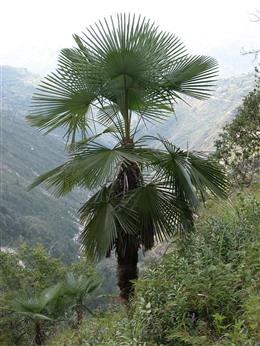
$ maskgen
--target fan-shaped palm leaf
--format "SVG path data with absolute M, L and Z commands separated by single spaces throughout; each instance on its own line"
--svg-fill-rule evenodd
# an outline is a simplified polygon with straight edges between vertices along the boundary
M 197 56 L 193 57 L 187 55 L 184 45 L 176 36 L 159 30 L 155 25 L 145 18 L 122 14 L 108 20 L 100 21 L 93 26 L 88 27 L 82 37 L 73 35 L 78 48 L 68 49 L 62 49 L 60 56 L 57 71 L 44 79 L 33 99 L 32 110 L 27 119 L 34 125 L 49 131 L 61 126 L 67 128 L 66 137 L 73 142 L 77 140 L 77 133 L 81 133 L 83 138 L 87 136 L 93 114 L 93 107 L 102 108 L 103 116 L 94 116 L 96 120 L 115 125 L 122 136 L 129 136 L 131 117 L 129 111 L 133 111 L 140 117 L 147 120 L 161 120 L 172 113 L 172 106 L 176 99 L 180 97 L 179 93 L 199 98 L 207 98 L 212 87 L 212 81 L 216 75 L 216 62 L 212 58 Z M 110 112 L 112 106 L 113 113 Z
M 144 247 L 146 249 L 151 249 L 155 239 L 161 241 L 168 239 L 178 232 L 179 230 L 191 228 L 192 226 L 192 214 L 186 201 L 179 198 L 165 187 L 165 185 L 151 181 L 129 192 L 128 196 L 126 196 L 126 204 L 128 208 L 136 213 L 137 217 L 136 228 L 140 234 L 140 242 Z
M 191 207 L 198 205 L 197 192 L 204 198 L 207 192 L 211 192 L 213 195 L 224 198 L 227 197 L 228 183 L 224 173 L 221 168 L 214 162 L 209 159 L 204 155 L 200 153 L 195 153 L 179 149 L 173 144 L 162 138 L 151 137 L 163 143 L 165 150 L 161 150 L 145 149 L 141 152 L 155 169 L 155 178 L 160 180 L 178 196 L 185 200 L 189 201 Z
M 209 97 L 215 82 L 214 78 L 216 78 L 218 70 L 218 65 L 215 59 L 205 56 L 192 56 L 188 58 L 185 57 L 179 60 L 174 63 L 170 70 L 168 74 L 164 76 L 164 80 L 162 83 L 162 87 L 175 92 L 179 92 L 189 96 L 195 97 L 199 99 L 204 99 Z
M 91 277 L 86 277 L 82 275 L 76 277 L 73 273 L 69 272 L 66 276 L 65 282 L 63 283 L 62 287 L 62 291 L 64 295 L 73 296 L 71 297 L 86 295 L 91 293 L 99 286 L 101 282 L 97 278 Z
M 117 239 L 120 231 L 127 233 L 134 233 L 136 224 L 136 216 L 134 211 L 119 203 L 117 197 L 113 194 L 112 185 L 108 187 L 104 187 L 93 196 L 83 205 L 79 211 L 81 216 L 81 222 L 84 223 L 84 228 L 80 236 L 82 244 L 87 255 L 93 259 L 100 259 L 106 255 Z

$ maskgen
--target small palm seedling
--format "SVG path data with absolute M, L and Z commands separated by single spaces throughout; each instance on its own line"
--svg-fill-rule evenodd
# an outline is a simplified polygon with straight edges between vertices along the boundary
M 71 301 L 71 308 L 76 310 L 77 318 L 77 325 L 80 324 L 84 316 L 84 311 L 88 311 L 91 315 L 93 313 L 86 304 L 86 298 L 97 289 L 101 282 L 97 278 L 93 277 L 88 277 L 81 275 L 77 277 L 72 273 L 68 273 L 64 282 L 62 286 L 62 293 L 68 301 Z
M 18 298 L 14 300 L 11 304 L 15 313 L 21 314 L 26 317 L 30 319 L 34 322 L 35 331 L 35 335 L 34 340 L 37 345 L 41 345 L 45 339 L 45 335 L 44 331 L 42 327 L 41 321 L 45 320 L 50 321 L 52 320 L 51 313 L 51 305 L 56 303 L 57 299 L 59 298 L 60 294 L 61 285 L 59 284 L 52 287 L 46 289 L 42 291 L 39 295 L 35 295 L 29 298 Z

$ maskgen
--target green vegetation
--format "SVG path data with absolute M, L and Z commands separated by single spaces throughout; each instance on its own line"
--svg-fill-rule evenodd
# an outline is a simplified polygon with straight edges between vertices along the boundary
M 186 242 L 175 239 L 164 258 L 146 267 L 136 285 L 136 294 L 131 306 L 128 311 L 121 307 L 113 307 L 83 322 L 79 332 L 65 331 L 57 336 L 53 341 L 48 343 L 49 346 L 57 346 L 65 343 L 71 346 L 104 345 L 134 345 L 138 346 L 173 345 L 186 346 L 191 345 L 220 346 L 237 346 L 256 345 L 260 340 L 260 316 L 259 312 L 260 300 L 259 290 L 260 264 L 259 260 L 260 242 L 260 203 L 246 192 L 243 197 L 233 197 L 232 201 L 220 204 L 209 201 L 210 206 L 209 211 L 203 211 L 196 224 L 196 230 Z
M 88 297 L 100 284 L 100 277 L 90 264 L 83 259 L 68 265 L 64 265 L 61 260 L 53 257 L 43 247 L 39 245 L 34 248 L 23 245 L 17 253 L 6 252 L 0 251 L 0 309 L 1 313 L 0 326 L 0 345 L 26 345 L 31 344 L 31 340 L 35 340 L 36 344 L 41 344 L 46 336 L 51 335 L 58 324 L 62 323 L 67 326 L 78 325 L 83 317 L 85 312 L 89 312 L 89 306 L 95 306 L 97 303 L 97 295 L 92 295 L 90 304 Z
M 200 98 L 208 97 L 204 81 L 210 88 L 216 65 L 213 59 L 205 57 L 188 57 L 180 41 L 168 34 L 160 33 L 147 22 L 118 16 L 118 33 L 111 26 L 104 30 L 99 22 L 99 33 L 108 39 L 105 45 L 101 44 L 99 34 L 93 30 L 94 40 L 74 35 L 78 48 L 62 50 L 57 75 L 48 76 L 35 99 L 36 107 L 31 118 L 46 130 L 55 130 L 51 135 L 44 137 L 24 122 L 31 96 L 39 79 L 25 70 L 3 66 L 3 98 L 1 155 L 0 240 L 0 345 L 7 346 L 47 345 L 52 346 L 131 346 L 204 346 L 254 346 L 260 344 L 260 246 L 259 135 L 259 77 L 254 91 L 251 75 L 219 81 L 214 97 L 201 103 Z M 210 158 L 190 152 L 191 148 L 212 151 L 214 139 L 224 123 L 231 121 L 220 136 L 214 156 L 225 168 L 235 187 L 228 201 L 212 200 L 209 194 L 225 196 L 226 183 L 223 175 Z M 77 210 L 80 206 L 81 221 L 86 224 L 81 238 L 90 258 L 112 255 L 96 265 L 79 254 Z M 56 199 L 42 187 L 27 193 L 27 186 L 37 177 L 36 184 L 44 180 L 59 194 L 70 191 L 62 199 Z M 119 298 L 115 283 L 117 262 L 121 298 L 131 298 L 126 307 Z M 65 165 L 64 134 L 68 142 L 69 160 Z M 181 93 L 191 106 L 176 104 Z M 62 166 L 42 177 L 38 175 L 56 165 Z M 168 43 L 181 50 L 175 55 L 175 49 L 168 51 Z M 68 125 L 67 130 L 56 128 L 63 123 Z M 187 149 L 187 139 L 189 150 L 179 149 L 169 141 Z M 137 278 L 137 258 L 139 262 L 139 280 L 131 280 Z M 195 208 L 203 200 L 206 208 Z M 171 117 L 173 104 L 177 118 Z M 160 136 L 157 121 L 161 116 Z M 133 25 L 123 26 L 128 19 Z M 199 99 L 185 98 L 187 94 Z M 153 246 L 153 251 L 143 252 Z M 89 105 L 86 122 L 85 112 Z

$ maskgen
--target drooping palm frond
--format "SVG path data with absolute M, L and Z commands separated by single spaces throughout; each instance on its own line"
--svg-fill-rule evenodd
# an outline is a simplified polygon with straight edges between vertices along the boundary
M 129 209 L 134 211 L 137 216 L 136 228 L 140 234 L 140 242 L 144 247 L 146 249 L 151 249 L 155 239 L 161 241 L 168 239 L 178 232 L 180 230 L 192 228 L 192 213 L 186 201 L 178 197 L 170 191 L 162 184 L 155 181 L 150 181 L 135 189 L 129 192 L 128 196 L 126 196 L 126 204 Z
M 227 198 L 227 193 L 229 188 L 229 184 L 226 176 L 223 170 L 218 163 L 208 158 L 204 155 L 200 153 L 190 153 L 189 156 L 191 168 L 190 173 L 192 182 L 196 189 L 198 193 L 200 193 L 203 200 L 209 190 L 214 196 L 222 198 Z
M 135 232 L 136 218 L 135 212 L 121 204 L 113 193 L 112 186 L 108 187 L 104 187 L 92 196 L 79 210 L 81 222 L 85 224 L 80 236 L 82 245 L 87 256 L 93 260 L 98 260 L 105 256 L 113 245 L 118 237 L 118 232 L 133 233 Z
M 119 173 L 120 167 L 130 161 L 139 161 L 139 157 L 131 150 L 117 146 L 113 148 L 109 148 L 100 144 L 93 142 L 87 142 L 86 144 L 75 148 L 68 161 L 62 165 L 36 178 L 29 188 L 32 188 L 44 182 L 47 188 L 51 189 L 54 195 L 58 197 L 67 193 L 77 186 L 85 188 L 93 189 L 103 185 L 114 181 Z
M 104 187 L 88 200 L 80 210 L 81 220 L 84 224 L 84 228 L 81 234 L 81 241 L 84 251 L 90 259 L 102 259 L 121 239 L 125 239 L 124 235 L 131 235 L 135 236 L 141 247 L 141 245 L 146 249 L 151 249 L 155 240 L 162 241 L 171 237 L 179 231 L 192 229 L 192 213 L 186 201 L 176 196 L 164 186 L 155 182 L 150 181 L 125 194 L 123 198 L 117 198 L 114 194 L 113 187 Z M 124 243 L 119 246 L 123 247 Z
M 199 193 L 203 199 L 209 191 L 215 196 L 223 198 L 227 197 L 227 193 L 229 185 L 226 177 L 222 169 L 214 162 L 209 159 L 204 155 L 200 153 L 194 153 L 180 149 L 170 142 L 162 138 L 152 137 L 162 143 L 165 150 L 157 149 L 144 149 L 143 154 L 153 167 L 155 171 L 155 178 L 160 180 L 178 196 L 183 199 L 189 201 L 191 207 L 197 206 L 198 202 L 197 193 Z

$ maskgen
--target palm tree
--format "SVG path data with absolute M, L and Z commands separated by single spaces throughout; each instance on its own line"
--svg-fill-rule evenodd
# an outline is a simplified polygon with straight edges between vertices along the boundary
M 55 286 L 48 288 L 44 290 L 39 294 L 28 298 L 20 298 L 14 299 L 11 303 L 14 312 L 26 316 L 34 322 L 35 334 L 34 340 L 37 345 L 41 345 L 44 341 L 45 337 L 44 329 L 43 331 L 41 320 L 46 320 L 51 321 L 53 317 L 50 317 L 51 313 L 51 305 L 55 304 L 60 295 L 60 288 L 61 288 L 60 284 L 55 285 Z
M 73 273 L 69 272 L 66 276 L 64 281 L 45 289 L 39 293 L 32 295 L 29 297 L 24 297 L 16 298 L 10 301 L 10 304 L 14 313 L 23 315 L 33 321 L 35 333 L 34 340 L 37 345 L 41 345 L 44 341 L 45 335 L 42 321 L 58 321 L 63 316 L 66 311 L 75 309 L 77 314 L 77 324 L 78 326 L 83 318 L 83 311 L 86 310 L 92 314 L 92 312 L 85 303 L 85 299 L 100 285 L 100 281 L 94 276 L 87 277 L 82 275 L 76 276 Z
M 92 311 L 86 306 L 85 301 L 86 296 L 90 295 L 100 284 L 100 280 L 94 277 L 86 277 L 80 274 L 77 278 L 73 273 L 69 272 L 66 276 L 65 282 L 63 283 L 62 290 L 62 294 L 71 299 L 75 303 L 71 306 L 75 309 L 77 316 L 77 325 L 79 326 L 84 316 L 84 310 L 87 310 L 92 315 Z
M 174 35 L 164 32 L 144 18 L 121 14 L 115 18 L 105 19 L 86 29 L 82 36 L 73 35 L 78 47 L 61 51 L 57 70 L 43 80 L 34 96 L 31 113 L 28 117 L 31 124 L 49 132 L 61 127 L 65 129 L 65 135 L 70 156 L 67 162 L 37 178 L 32 187 L 44 182 L 56 196 L 62 196 L 76 187 L 87 189 L 93 193 L 79 211 L 84 228 L 81 234 L 81 244 L 87 255 L 93 259 L 101 259 L 115 249 L 118 262 L 118 282 L 121 298 L 128 300 L 133 288 L 133 280 L 137 279 L 138 251 L 141 247 L 145 250 L 153 248 L 154 241 L 167 239 L 177 232 L 187 230 L 192 226 L 193 212 L 198 203 L 198 193 L 203 199 L 208 192 L 221 197 L 226 195 L 227 183 L 224 175 L 216 165 L 201 154 L 182 150 L 160 136 L 153 137 L 145 135 L 145 126 L 150 123 L 160 123 L 174 114 L 173 107 L 176 102 L 183 100 L 183 95 L 203 100 L 209 97 L 217 74 L 217 63 L 212 57 L 188 55 L 182 42 Z

